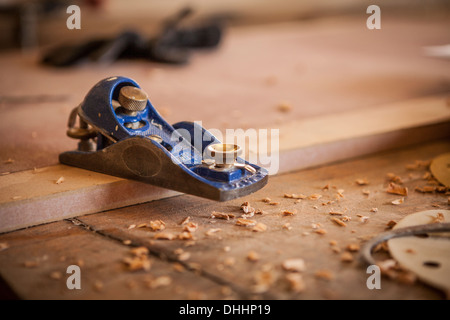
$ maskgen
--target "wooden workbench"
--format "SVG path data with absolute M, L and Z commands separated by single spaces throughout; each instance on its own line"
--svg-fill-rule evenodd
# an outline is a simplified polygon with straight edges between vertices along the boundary
M 426 181 L 422 179 L 425 169 L 409 171 L 405 166 L 417 160 L 426 160 L 450 150 L 449 141 L 440 141 L 323 167 L 273 177 L 267 187 L 248 197 L 224 203 L 217 203 L 187 195 L 180 196 L 39 226 L 1 235 L 0 243 L 7 243 L 9 248 L 0 252 L 0 272 L 15 294 L 22 298 L 35 299 L 95 299 L 112 298 L 141 299 L 246 299 L 250 298 L 303 299 L 439 299 L 444 297 L 440 292 L 419 282 L 406 284 L 382 278 L 382 290 L 370 290 L 366 288 L 367 271 L 356 262 L 341 263 L 340 255 L 332 251 L 329 241 L 334 239 L 343 253 L 350 243 L 363 244 L 368 238 L 385 230 L 388 221 L 399 219 L 417 211 L 440 208 L 448 209 L 447 196 L 440 194 L 424 194 L 413 191 L 415 187 L 425 185 Z M 198 225 L 194 242 L 183 240 L 153 240 L 155 232 L 145 229 L 127 229 L 132 224 L 137 225 L 160 219 L 166 223 L 166 231 L 178 235 L 182 229 L 180 222 L 188 216 Z M 249 228 L 235 225 L 236 218 L 228 221 L 209 218 L 213 210 L 241 215 L 240 204 L 246 200 L 256 208 L 262 209 L 265 213 L 251 218 L 268 226 L 266 232 L 254 232 Z M 285 277 L 287 273 L 281 266 L 284 261 L 293 258 L 305 259 L 306 267 L 303 276 L 306 286 L 302 293 L 290 293 Z M 129 255 L 131 247 L 144 246 L 150 250 L 152 266 L 149 271 L 128 272 L 122 260 Z M 388 183 L 385 176 L 389 171 L 402 177 L 410 192 L 402 205 L 392 205 L 391 201 L 401 197 L 384 192 Z M 69 265 L 82 263 L 82 289 L 70 291 L 66 287 L 66 269 Z M 255 277 L 260 270 L 272 268 L 273 283 L 265 293 L 254 294 Z M 330 210 L 343 211 L 353 219 L 344 228 L 330 221 Z M 297 203 L 292 199 L 284 198 L 284 193 L 319 194 L 323 197 L 315 201 L 306 199 Z M 148 287 L 151 280 L 164 276 L 171 277 L 171 285 L 153 289 Z M 335 279 L 328 281 L 314 277 L 318 269 L 331 271 Z M 182 261 L 174 251 L 180 248 L 190 253 L 190 259 Z M 315 234 L 311 224 L 320 224 L 328 232 L 323 235 Z M 338 189 L 343 189 L 344 198 L 329 205 L 321 205 L 335 199 Z M 250 251 L 258 253 L 261 260 L 254 262 L 248 261 L 247 256 Z M 261 201 L 268 196 L 281 205 L 272 206 Z M 295 216 L 282 216 L 282 210 L 297 210 Z M 355 183 L 355 179 L 367 179 L 368 185 L 360 186 Z M 24 262 L 38 262 L 35 268 L 25 268 Z M 358 214 L 370 217 L 366 223 L 359 222 Z M 221 228 L 210 237 L 205 233 L 212 228 Z M 63 275 L 61 279 L 50 278 L 55 271 Z M 370 212 L 371 208 L 379 208 L 377 213 Z M 290 224 L 291 230 L 283 228 L 286 223 Z M 363 195 L 363 190 L 371 191 L 369 195 Z M 125 245 L 125 240 L 131 240 L 131 244 Z
M 426 170 L 410 171 L 405 166 L 417 160 L 427 160 L 450 150 L 448 139 L 432 141 L 418 145 L 413 142 L 448 136 L 448 110 L 440 106 L 445 122 L 421 123 L 425 131 L 390 131 L 389 141 L 358 138 L 358 145 L 350 138 L 329 148 L 317 141 L 306 149 L 298 149 L 290 164 L 307 162 L 309 167 L 316 156 L 322 159 L 315 164 L 327 163 L 324 159 L 342 162 L 271 177 L 268 186 L 249 197 L 224 203 L 218 203 L 187 195 L 179 195 L 157 188 L 148 200 L 170 196 L 170 198 L 105 211 L 0 234 L 0 274 L 3 279 L 2 293 L 27 299 L 99 299 L 110 298 L 155 299 L 252 299 L 438 299 L 444 297 L 442 293 L 419 282 L 409 285 L 383 278 L 382 290 L 368 290 L 366 286 L 367 273 L 355 262 L 343 263 L 328 242 L 335 240 L 342 254 L 349 243 L 361 244 L 370 237 L 385 230 L 387 221 L 398 220 L 412 212 L 439 207 L 447 209 L 447 195 L 414 193 L 414 187 L 427 184 L 422 178 Z M 151 63 L 123 61 L 109 67 L 88 65 L 68 70 L 47 69 L 36 64 L 37 55 L 21 56 L 14 52 L 0 55 L 1 80 L 0 173 L 10 172 L 9 178 L 35 168 L 57 165 L 57 154 L 76 147 L 76 143 L 65 136 L 66 120 L 71 109 L 81 101 L 89 88 L 102 78 L 113 75 L 124 75 L 134 79 L 149 92 L 151 101 L 171 123 L 183 120 L 202 120 L 206 128 L 268 128 L 289 127 L 294 140 L 301 140 L 310 134 L 294 130 L 303 120 L 311 126 L 325 117 L 347 120 L 346 115 L 376 112 L 379 106 L 438 94 L 441 103 L 450 90 L 448 61 L 423 57 L 422 47 L 448 41 L 448 20 L 406 19 L 386 16 L 380 33 L 368 31 L 361 17 L 336 18 L 230 29 L 221 48 L 214 52 L 201 52 L 185 67 L 163 66 Z M 166 232 L 178 235 L 182 229 L 180 222 L 188 216 L 200 227 L 193 234 L 196 240 L 154 240 L 155 233 L 145 228 L 128 229 L 130 225 L 137 225 L 160 219 L 166 223 Z M 249 228 L 235 225 L 236 218 L 226 221 L 209 218 L 213 210 L 241 215 L 240 206 L 244 200 L 266 213 L 250 218 L 267 225 L 267 231 L 254 232 Z M 302 273 L 306 287 L 302 293 L 290 291 L 281 263 L 290 258 L 305 259 L 306 270 Z M 130 255 L 131 247 L 148 247 L 152 264 L 150 271 L 128 272 L 122 260 Z M 391 201 L 401 197 L 385 193 L 389 171 L 401 176 L 410 191 L 402 205 L 392 205 Z M 73 264 L 81 265 L 82 290 L 68 290 L 66 286 L 66 268 Z M 361 147 L 368 153 L 411 143 L 409 147 L 343 161 L 342 146 L 354 156 Z M 345 228 L 330 221 L 329 210 L 343 211 L 352 218 Z M 139 185 L 122 185 L 114 190 L 114 198 L 127 198 L 127 192 L 134 192 Z M 271 284 L 264 290 L 255 288 L 255 276 L 272 276 Z M 284 197 L 285 193 L 323 196 L 317 200 L 304 199 L 298 202 Z M 333 279 L 327 281 L 314 276 L 320 269 L 332 273 Z M 285 100 L 293 107 L 288 113 L 282 112 L 276 107 Z M 249 251 L 255 251 L 261 258 L 255 262 L 247 261 Z M 315 233 L 312 224 L 318 224 L 328 232 L 322 235 Z M 272 206 L 260 201 L 267 197 L 281 204 Z M 368 179 L 368 186 L 357 186 L 355 179 Z M 282 216 L 282 210 L 297 210 L 294 216 Z M 217 233 L 206 235 L 211 228 L 221 229 Z M 363 224 L 357 215 L 370 217 Z M 403 119 L 395 118 L 385 122 L 398 123 Z M 60 201 L 56 207 L 64 211 L 64 203 Z M 160 287 L 154 287 L 155 279 L 160 279 Z M 359 127 L 371 127 L 371 117 L 366 124 Z M 188 253 L 180 257 L 178 248 Z M 54 188 L 54 180 L 45 181 Z M 0 185 L 3 191 L 11 185 Z

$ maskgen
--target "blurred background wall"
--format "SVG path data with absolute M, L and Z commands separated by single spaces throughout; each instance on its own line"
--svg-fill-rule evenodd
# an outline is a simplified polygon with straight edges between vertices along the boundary
M 0 50 L 22 47 L 44 46 L 64 40 L 69 41 L 77 41 L 95 36 L 101 37 L 116 34 L 125 28 L 134 29 L 145 34 L 151 34 L 157 32 L 163 21 L 185 7 L 192 7 L 196 13 L 189 20 L 190 24 L 203 19 L 219 17 L 232 25 L 262 23 L 297 20 L 316 19 L 327 16 L 333 16 L 360 15 L 362 20 L 367 18 L 366 9 L 370 4 L 375 4 L 381 7 L 383 14 L 390 14 L 414 16 L 420 18 L 432 18 L 436 16 L 450 16 L 450 1 L 446 0 L 342 0 L 338 1 L 328 0 L 280 0 L 276 1 L 264 0 L 229 0 L 225 1 L 213 0 L 136 0 L 130 1 L 114 0 L 0 0 Z M 67 7 L 72 4 L 80 5 L 82 16 L 81 30 L 67 30 L 66 21 L 69 15 L 66 11 Z

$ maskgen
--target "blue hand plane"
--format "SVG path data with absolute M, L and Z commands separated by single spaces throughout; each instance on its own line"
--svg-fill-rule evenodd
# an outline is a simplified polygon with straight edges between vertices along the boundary
M 72 138 L 79 139 L 78 149 L 60 154 L 59 161 L 64 164 L 119 177 L 135 180 L 193 195 L 219 201 L 225 201 L 241 197 L 257 191 L 268 183 L 268 171 L 239 157 L 242 151 L 239 145 L 222 143 L 206 129 L 194 122 L 181 122 L 171 125 L 165 121 L 150 102 L 147 95 L 134 80 L 123 77 L 110 77 L 99 82 L 89 91 L 81 104 L 72 111 L 69 117 L 67 135 Z

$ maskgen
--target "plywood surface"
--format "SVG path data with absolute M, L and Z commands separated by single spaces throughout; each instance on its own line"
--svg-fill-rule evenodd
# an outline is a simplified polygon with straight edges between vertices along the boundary
M 74 220 L 58 222 L 0 235 L 0 243 L 6 243 L 8 248 L 0 252 L 0 274 L 21 298 L 162 298 L 213 299 L 217 298 L 338 299 L 439 299 L 444 297 L 441 293 L 419 282 L 409 285 L 382 278 L 382 290 L 370 290 L 366 288 L 367 273 L 356 262 L 342 263 L 339 255 L 333 252 L 328 242 L 335 240 L 342 253 L 348 244 L 363 244 L 364 240 L 385 230 L 387 221 L 401 219 L 409 214 L 427 209 L 448 208 L 448 195 L 436 193 L 424 194 L 413 191 L 415 187 L 427 185 L 428 181 L 423 179 L 426 169 L 408 170 L 406 166 L 418 160 L 427 160 L 450 150 L 449 141 L 441 141 L 391 152 L 387 152 L 333 165 L 276 176 L 267 187 L 245 198 L 220 204 L 186 195 L 81 217 Z M 147 229 L 128 229 L 130 225 L 144 223 L 159 219 L 166 223 L 166 232 L 178 235 L 183 230 L 179 223 L 188 216 L 198 225 L 194 244 L 184 240 L 154 240 L 155 233 Z M 253 232 L 250 228 L 235 226 L 235 220 L 211 220 L 210 215 L 214 210 L 240 215 L 240 204 L 247 200 L 256 208 L 262 209 L 265 213 L 251 218 L 267 226 L 266 232 Z M 122 258 L 127 256 L 129 249 L 122 240 L 131 240 L 131 246 L 146 246 L 151 251 L 154 268 L 147 272 L 130 273 L 123 269 Z M 50 278 L 51 272 L 63 269 L 81 259 L 84 263 L 82 270 L 84 287 L 80 292 L 70 292 L 65 287 L 66 276 L 59 280 Z M 282 268 L 282 262 L 292 258 L 305 259 L 306 269 L 302 274 L 306 287 L 302 293 L 291 292 L 285 276 L 289 273 Z M 385 176 L 389 171 L 401 177 L 409 191 L 404 203 L 396 206 L 390 203 L 401 196 L 385 193 L 388 182 Z M 269 270 L 273 280 L 265 292 L 255 293 L 255 278 L 261 270 Z M 173 279 L 172 285 L 151 290 L 146 289 L 146 280 L 164 275 Z M 344 228 L 330 221 L 330 210 L 342 211 L 352 219 Z M 320 194 L 321 198 L 317 200 L 305 199 L 297 203 L 292 199 L 283 198 L 285 193 Z M 333 280 L 327 281 L 316 277 L 315 272 L 327 269 L 333 276 Z M 178 247 L 191 254 L 187 260 L 180 261 L 175 251 Z M 315 234 L 311 224 L 319 224 L 328 232 L 323 235 Z M 246 259 L 250 250 L 260 255 L 260 261 L 251 262 Z M 182 273 L 172 271 L 172 265 L 177 262 L 187 269 Z M 267 196 L 281 205 L 271 206 L 260 201 Z M 40 261 L 36 268 L 23 267 L 24 261 Z M 295 216 L 282 216 L 281 210 L 297 210 Z M 367 179 L 368 185 L 360 186 L 355 183 L 355 179 Z M 222 229 L 211 237 L 205 234 L 212 228 Z M 358 215 L 369 216 L 367 223 L 360 222 Z M 95 280 L 101 282 L 104 290 L 96 290 Z M 138 282 L 136 286 L 129 288 L 128 281 Z M 286 223 L 290 224 L 291 230 L 282 228 Z M 344 197 L 336 197 L 339 188 Z M 369 212 L 373 208 L 378 208 L 378 212 Z M 363 190 L 370 191 L 369 195 L 363 194 Z

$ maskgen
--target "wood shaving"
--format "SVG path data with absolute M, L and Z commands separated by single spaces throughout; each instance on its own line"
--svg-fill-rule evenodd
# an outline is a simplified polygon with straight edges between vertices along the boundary
M 319 194 L 313 194 L 309 196 L 308 199 L 311 200 L 317 200 L 321 198 L 323 196 Z
M 307 197 L 306 195 L 302 194 L 292 194 L 292 198 L 295 199 L 299 200 L 306 199 Z
M 331 218 L 331 220 L 335 223 L 340 226 L 345 227 L 347 226 L 346 223 L 345 223 L 341 220 L 337 218 Z
M 328 232 L 324 229 L 318 229 L 314 231 L 316 233 L 322 235 L 324 235 Z
M 9 248 L 9 247 L 8 243 L 4 242 L 2 243 L 0 243 L 0 252 Z
M 194 238 L 193 234 L 189 232 L 185 231 L 181 233 L 176 237 L 180 240 L 193 240 Z
M 393 200 L 391 203 L 394 205 L 399 205 L 404 203 L 404 198 L 400 198 L 400 199 Z
M 436 191 L 436 187 L 432 186 L 425 186 L 421 187 L 415 187 L 415 189 L 413 189 L 417 192 L 424 193 L 432 193 Z
M 247 255 L 247 260 L 252 261 L 250 262 L 255 262 L 259 260 L 260 259 L 260 255 L 257 252 L 253 251 L 249 251 Z
M 444 193 L 446 192 L 448 188 L 444 186 L 437 186 L 435 191 L 439 193 Z
M 296 293 L 304 292 L 306 288 L 306 287 L 305 283 L 301 274 L 295 273 L 290 273 L 285 276 L 285 277 L 288 283 L 290 291 Z
M 2 176 L 8 175 L 12 172 L 4 172 L 0 174 Z
M 14 196 L 10 199 L 14 200 L 18 200 L 22 198 L 22 196 Z
M 124 240 L 121 242 L 125 245 L 129 245 L 133 242 L 130 240 Z
M 24 267 L 29 268 L 35 268 L 39 266 L 39 263 L 36 261 L 26 261 L 23 263 Z
M 253 278 L 256 284 L 253 286 L 252 291 L 255 293 L 263 293 L 267 291 L 274 282 L 275 281 L 275 277 L 272 271 L 273 270 L 261 270 L 263 271 L 258 271 L 255 273 Z
M 370 182 L 366 179 L 357 179 L 355 180 L 356 184 L 357 184 L 361 186 L 368 185 L 369 183 Z
M 316 278 L 328 281 L 330 281 L 334 279 L 334 275 L 331 271 L 327 270 L 320 270 L 316 271 L 315 274 L 314 274 Z
M 330 187 L 328 183 L 327 185 L 326 185 L 320 189 L 324 190 L 322 191 L 329 190 Z
M 431 160 L 416 160 L 414 164 L 408 164 L 404 167 L 409 170 L 419 170 L 424 168 L 428 168 L 430 166 L 431 162 Z
M 393 173 L 388 173 L 386 176 L 387 180 L 393 182 L 397 183 L 398 184 L 403 184 L 403 180 L 398 176 Z
M 262 199 L 262 202 L 269 203 L 272 201 L 271 199 L 267 197 L 267 198 Z
M 366 223 L 369 219 L 369 217 L 367 216 L 361 216 L 359 220 L 361 221 L 359 222 Z
M 287 113 L 293 110 L 292 105 L 287 102 L 282 102 L 277 106 L 277 110 L 283 113 Z
M 251 220 L 243 218 L 240 218 L 236 220 L 236 225 L 238 226 L 242 226 L 246 227 L 255 226 L 257 222 L 255 220 Z
M 369 196 L 371 192 L 369 191 L 371 190 L 362 190 L 363 195 Z
M 214 235 L 214 234 L 219 232 L 223 230 L 219 228 L 212 228 L 207 231 L 205 233 L 206 236 L 210 236 Z
M 346 250 L 350 251 L 351 252 L 356 252 L 360 250 L 360 245 L 358 244 L 352 243 L 354 244 L 349 244 L 346 246 Z
M 252 229 L 253 232 L 263 232 L 267 230 L 267 226 L 265 224 L 261 223 L 257 223 Z
M 250 206 L 241 206 L 241 208 L 245 214 L 249 214 L 250 216 L 250 213 L 252 217 L 255 211 L 255 208 L 254 208 Z
M 190 259 L 191 255 L 192 254 L 188 252 L 184 252 L 180 254 L 179 253 L 178 260 L 181 261 L 188 261 L 186 260 Z
M 223 264 L 224 262 L 224 265 L 230 267 L 235 265 L 236 261 L 237 260 L 233 257 L 228 257 L 224 260 Z
M 292 194 L 284 194 L 284 198 L 293 198 Z
M 179 225 L 184 225 L 188 223 L 190 221 L 191 217 L 189 216 L 185 217 L 182 221 L 180 221 Z
M 184 224 L 183 231 L 192 233 L 196 231 L 198 228 L 198 224 L 197 224 L 193 222 L 190 222 L 185 225 Z
M 318 209 L 318 206 L 315 205 L 311 207 L 314 209 Z
M 321 225 L 320 223 L 313 223 L 312 225 L 311 223 L 311 228 L 314 229 L 318 229 L 322 226 Z
M 153 220 L 155 221 L 150 221 L 150 222 L 147 226 L 153 231 L 161 231 L 165 229 L 166 225 L 164 221 L 160 220 Z M 139 229 L 139 226 L 138 227 Z
M 349 263 L 354 261 L 353 255 L 349 252 L 347 251 L 343 253 L 340 258 L 342 262 L 344 262 Z
M 276 205 L 280 205 L 280 202 L 270 202 L 269 205 L 276 206 Z
M 133 225 L 129 225 L 127 229 L 130 230 L 136 228 L 136 224 L 131 224 Z
M 287 271 L 294 272 L 304 272 L 306 269 L 305 261 L 302 259 L 286 259 L 282 264 L 282 268 Z
M 154 279 L 148 280 L 146 281 L 146 285 L 148 288 L 155 289 L 168 286 L 172 283 L 172 281 L 171 277 L 167 276 L 161 276 Z
M 337 191 L 337 195 L 339 198 L 343 198 L 345 197 L 343 193 L 344 193 L 344 189 L 338 189 Z
M 124 258 L 122 261 L 126 266 L 128 271 L 136 271 L 143 270 L 147 271 L 150 270 L 151 266 L 151 262 L 148 256 L 144 255 L 143 256 L 129 257 Z
M 373 213 L 374 213 L 378 212 L 378 208 L 373 208 L 369 211 Z
M 11 164 L 15 162 L 16 161 L 10 158 L 6 160 L 5 159 L 4 164 Z
M 404 187 L 401 186 L 393 182 L 390 182 L 386 191 L 387 193 L 399 195 L 406 196 L 408 195 L 408 188 Z
M 338 244 L 339 243 L 335 240 L 330 240 L 329 243 L 330 246 L 337 246 Z
M 283 210 L 282 213 L 285 216 L 292 216 L 297 214 L 297 210 L 291 210 L 293 211 L 287 210 Z
M 433 217 L 433 219 L 431 223 L 441 223 L 445 222 L 445 218 L 443 214 L 444 213 L 437 213 L 437 216 L 435 217 Z
M 173 265 L 173 270 L 177 272 L 181 273 L 185 271 L 185 267 L 181 264 L 177 262 L 176 261 Z
M 100 292 L 103 290 L 104 286 L 104 285 L 101 281 L 97 280 L 96 280 L 93 285 L 95 291 Z
M 140 257 L 141 256 L 145 256 L 149 254 L 149 252 L 148 248 L 144 247 L 138 247 L 130 250 L 130 253 L 134 256 Z
M 65 180 L 65 179 L 62 175 L 58 180 L 57 179 L 55 183 L 59 185 L 60 184 L 62 184 Z
M 242 209 L 244 207 L 249 207 L 250 205 L 251 204 L 247 201 L 245 201 L 245 202 L 241 204 L 240 208 Z
M 332 246 L 331 248 L 334 253 L 340 253 L 341 251 L 341 249 L 340 248 L 336 246 Z
M 255 214 L 262 215 L 266 214 L 266 212 L 260 209 L 256 209 Z
M 159 240 L 174 240 L 175 238 L 175 237 L 172 233 L 168 233 L 160 232 L 162 233 L 158 233 L 154 235 L 154 239 Z
M 52 272 L 50 274 L 50 278 L 55 280 L 59 280 L 62 279 L 62 275 L 63 276 L 61 272 L 57 271 Z
M 290 223 L 287 223 L 283 225 L 282 228 L 283 229 L 287 230 L 291 230 L 292 228 Z
M 344 212 L 331 210 L 330 212 L 329 210 L 329 214 L 332 215 L 337 215 L 341 216 L 345 213 Z
M 349 216 L 343 216 L 339 219 L 344 222 L 348 222 L 351 221 L 351 217 Z
M 397 223 L 396 221 L 392 220 L 390 220 L 387 224 L 388 229 L 392 229 Z
M 215 219 L 219 219 L 228 220 L 236 218 L 234 214 L 219 212 L 213 211 L 210 216 L 210 218 Z

